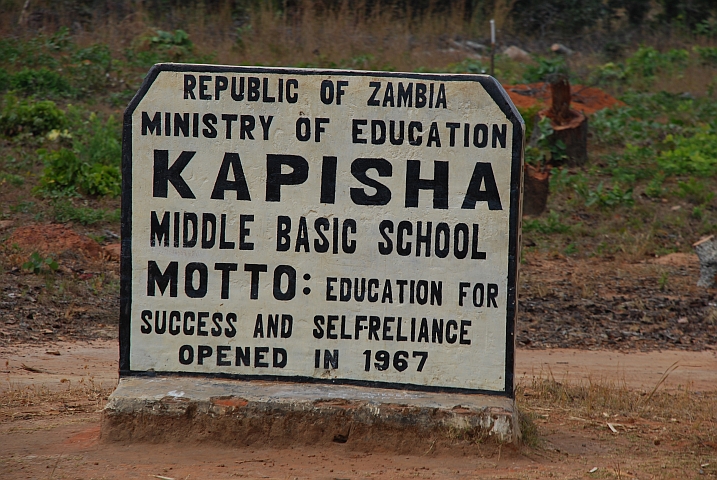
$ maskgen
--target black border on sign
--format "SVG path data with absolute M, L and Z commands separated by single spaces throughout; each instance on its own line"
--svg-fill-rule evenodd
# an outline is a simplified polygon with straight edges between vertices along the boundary
M 271 67 L 252 67 L 170 63 L 154 65 L 147 74 L 140 88 L 125 110 L 123 124 L 122 169 L 121 259 L 120 266 L 121 286 L 119 338 L 120 342 L 119 372 L 121 376 L 153 376 L 158 374 L 176 376 L 196 376 L 245 380 L 269 380 L 308 383 L 340 384 L 360 386 L 423 391 L 498 395 L 514 398 L 514 387 L 515 327 L 517 315 L 517 289 L 521 225 L 523 170 L 523 154 L 525 126 L 522 118 L 502 87 L 494 78 L 486 75 L 448 74 L 431 74 L 315 69 L 306 69 Z M 511 172 L 510 209 L 509 216 L 508 283 L 506 329 L 505 389 L 500 391 L 346 379 L 324 379 L 300 376 L 258 375 L 184 372 L 149 372 L 132 370 L 130 363 L 130 348 L 132 281 L 132 263 L 131 248 L 132 226 L 132 115 L 160 73 L 168 72 L 281 74 L 294 75 L 327 75 L 360 76 L 442 81 L 474 81 L 480 83 L 513 126 Z

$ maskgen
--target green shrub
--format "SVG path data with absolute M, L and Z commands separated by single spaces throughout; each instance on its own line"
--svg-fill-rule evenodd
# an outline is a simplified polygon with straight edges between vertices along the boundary
M 99 90 L 105 87 L 107 83 L 107 75 L 110 71 L 112 62 L 111 53 L 107 45 L 101 44 L 96 44 L 83 49 L 80 49 L 73 53 L 71 57 L 73 63 L 67 68 L 75 86 L 83 92 L 90 92 Z
M 93 114 L 85 124 L 77 128 L 72 149 L 63 148 L 54 151 L 42 150 L 38 152 L 46 165 L 36 190 L 46 194 L 59 193 L 74 193 L 79 192 L 92 195 L 119 195 L 121 191 L 121 147 L 118 123 L 111 117 L 103 123 Z
M 11 77 L 9 73 L 3 68 L 0 68 L 0 92 L 4 92 L 5 91 L 10 87 L 11 81 Z
M 109 211 L 102 209 L 96 209 L 89 207 L 75 207 L 69 199 L 57 199 L 52 204 L 52 213 L 54 220 L 61 223 L 71 222 L 76 222 L 85 225 L 89 225 L 105 221 L 115 221 L 119 219 L 119 210 Z
M 523 75 L 523 81 L 527 83 L 541 82 L 549 80 L 550 77 L 557 74 L 568 75 L 568 69 L 564 57 L 560 56 L 557 56 L 552 58 L 536 57 L 537 65 L 529 65 Z
M 552 234 L 557 233 L 561 234 L 570 232 L 572 227 L 562 222 L 558 213 L 551 210 L 547 217 L 543 219 L 527 219 L 523 220 L 523 231 L 527 233 L 534 232 L 545 234 Z
M 675 74 L 683 72 L 689 61 L 689 51 L 682 49 L 673 49 L 663 53 L 654 48 L 641 45 L 636 52 L 626 59 L 625 64 L 610 62 L 597 67 L 590 73 L 590 81 L 599 84 L 626 83 L 635 86 L 643 86 L 652 84 L 659 73 Z
M 665 140 L 666 144 L 675 146 L 671 149 L 661 152 L 657 159 L 658 166 L 668 174 L 682 175 L 689 174 L 694 174 L 702 176 L 711 176 L 717 173 L 717 134 L 706 128 L 704 128 L 692 136 L 688 137 L 668 135 Z
M 57 107 L 55 103 L 49 100 L 34 102 L 24 100 L 20 101 L 15 97 L 11 95 L 7 95 L 4 99 L 3 109 L 0 112 L 0 132 L 5 136 L 10 137 L 15 136 L 21 133 L 28 133 L 34 135 L 43 135 L 52 130 L 58 130 L 64 128 L 67 123 L 65 113 Z
M 0 186 L 8 183 L 14 186 L 23 186 L 25 179 L 21 176 L 15 174 L 4 172 L 0 172 Z
M 705 64 L 717 66 L 717 47 L 701 47 L 697 46 L 692 49 L 699 55 L 701 61 Z
M 645 195 L 651 198 L 661 198 L 665 194 L 665 190 L 663 186 L 664 181 L 666 177 L 664 172 L 659 172 L 650 180 L 645 189 Z
M 48 95 L 61 96 L 65 97 L 74 95 L 75 91 L 70 85 L 67 79 L 58 73 L 43 67 L 37 70 L 33 70 L 26 68 L 15 74 L 10 77 L 10 87 L 14 90 L 25 95 L 33 95 L 44 96 Z
M 624 189 L 619 183 L 614 183 L 612 189 L 606 189 L 601 181 L 594 190 L 589 188 L 586 184 L 576 185 L 575 192 L 584 199 L 586 206 L 613 207 L 624 205 L 630 206 L 634 204 L 633 193 L 633 188 Z
M 678 186 L 677 195 L 688 200 L 690 202 L 697 205 L 703 205 L 708 203 L 713 199 L 715 195 L 703 181 L 697 180 L 694 178 L 690 178 L 685 182 L 679 181 Z
M 35 274 L 39 274 L 45 272 L 54 272 L 60 267 L 52 257 L 43 258 L 38 252 L 33 252 L 26 262 L 23 263 L 22 268 L 30 271 Z
M 626 70 L 628 75 L 638 75 L 647 78 L 653 78 L 660 71 L 672 71 L 676 68 L 684 68 L 689 58 L 689 54 L 687 50 L 681 49 L 673 49 L 663 54 L 652 47 L 640 46 L 636 52 L 626 60 Z

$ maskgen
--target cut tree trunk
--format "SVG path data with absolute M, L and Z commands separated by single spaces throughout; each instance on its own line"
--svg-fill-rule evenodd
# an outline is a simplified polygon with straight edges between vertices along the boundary
M 523 203 L 523 215 L 539 216 L 545 211 L 549 192 L 549 180 L 550 172 L 548 169 L 542 170 L 531 165 L 525 163 L 524 176 Z
M 588 161 L 587 146 L 588 123 L 585 115 L 570 108 L 571 94 L 569 80 L 564 76 L 559 76 L 550 84 L 552 99 L 551 107 L 539 112 L 540 119 L 547 117 L 551 119 L 551 125 L 554 131 L 550 141 L 556 142 L 560 140 L 565 144 L 567 158 L 566 162 L 552 160 L 553 166 L 559 166 L 565 163 L 569 166 L 582 166 Z

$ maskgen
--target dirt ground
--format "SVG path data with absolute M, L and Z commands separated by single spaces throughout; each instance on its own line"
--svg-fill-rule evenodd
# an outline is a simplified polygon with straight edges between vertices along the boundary
M 662 478 L 717 476 L 717 444 L 703 438 L 701 444 L 692 439 L 683 418 L 658 419 L 632 416 L 618 411 L 589 416 L 548 401 L 531 401 L 540 385 L 535 381 L 553 376 L 566 383 L 622 384 L 627 389 L 649 393 L 674 364 L 678 366 L 659 387 L 678 398 L 687 390 L 713 405 L 717 400 L 717 354 L 713 351 L 674 351 L 627 354 L 602 350 L 589 352 L 568 349 L 518 350 L 516 370 L 519 376 L 518 402 L 522 410 L 533 414 L 539 437 L 536 443 L 519 447 L 485 447 L 485 456 L 457 456 L 450 452 L 429 452 L 416 456 L 399 456 L 378 452 L 356 452 L 341 444 L 277 450 L 265 447 L 243 449 L 225 445 L 170 444 L 156 445 L 100 444 L 100 410 L 117 380 L 117 342 L 102 340 L 92 342 L 49 342 L 44 345 L 21 344 L 0 348 L 3 381 L 0 385 L 0 478 L 170 478 L 174 479 L 203 478 L 475 478 L 508 479 L 563 478 Z
M 679 253 L 630 261 L 601 258 L 579 258 L 526 250 L 521 265 L 519 321 L 517 328 L 517 403 L 524 415 L 527 444 L 518 447 L 486 445 L 483 456 L 464 456 L 452 451 L 429 451 L 417 456 L 398 456 L 385 452 L 359 452 L 341 444 L 278 450 L 267 447 L 243 449 L 227 445 L 192 444 L 132 445 L 99 443 L 100 412 L 117 381 L 118 256 L 113 232 L 107 231 L 103 242 L 88 243 L 90 232 L 57 226 L 6 226 L 2 254 L 4 269 L 0 277 L 0 478 L 151 478 L 188 479 L 241 477 L 246 478 L 473 478 L 518 479 L 549 478 L 717 478 L 717 290 L 696 288 L 699 266 L 695 255 Z M 21 265 L 33 250 L 57 259 L 60 268 L 33 273 Z

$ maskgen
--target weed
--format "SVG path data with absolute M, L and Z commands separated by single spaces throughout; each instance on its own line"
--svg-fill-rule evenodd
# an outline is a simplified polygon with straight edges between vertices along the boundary
M 709 203 L 713 199 L 715 195 L 703 181 L 690 178 L 685 182 L 679 181 L 678 186 L 677 195 L 682 198 L 686 199 L 693 204 L 702 205 Z
M 550 193 L 557 193 L 565 190 L 567 187 L 579 184 L 586 183 L 587 179 L 581 174 L 571 175 L 569 170 L 566 168 L 554 168 L 551 170 L 550 181 Z
M 8 137 L 16 136 L 22 133 L 33 135 L 43 135 L 52 130 L 65 128 L 66 123 L 66 117 L 63 111 L 58 108 L 54 102 L 45 100 L 37 102 L 23 100 L 21 101 L 11 95 L 6 95 L 0 113 L 0 133 Z
M 696 219 L 697 220 L 702 220 L 704 216 L 704 208 L 703 208 L 699 206 L 695 206 L 692 210 L 691 214 L 692 218 Z
M 35 274 L 39 274 L 43 272 L 51 271 L 52 272 L 56 271 L 59 267 L 56 261 L 52 257 L 48 257 L 44 258 L 37 252 L 33 252 L 29 258 L 26 262 L 22 264 L 22 268 L 30 271 Z
M 665 189 L 663 188 L 663 184 L 665 179 L 665 175 L 663 172 L 659 172 L 650 180 L 645 189 L 645 195 L 653 199 L 658 198 L 662 198 L 665 193 Z
M 626 83 L 638 89 L 643 89 L 654 82 L 658 73 L 673 74 L 679 74 L 686 68 L 690 56 L 688 51 L 683 49 L 673 49 L 663 53 L 650 46 L 641 45 L 631 56 L 627 58 L 624 64 L 609 62 L 594 69 L 591 75 L 591 81 L 600 84 Z
M 688 137 L 668 135 L 665 139 L 665 143 L 674 145 L 672 149 L 661 152 L 657 159 L 658 166 L 669 174 L 681 175 L 690 174 L 696 174 L 702 176 L 711 176 L 717 173 L 717 133 L 707 128 L 703 128 L 692 136 Z
M 23 186 L 25 179 L 21 176 L 14 174 L 10 173 L 0 172 L 0 186 L 4 185 L 8 183 L 14 186 Z
M 532 135 L 536 122 L 536 118 L 538 113 L 542 107 L 540 104 L 535 104 L 534 106 L 526 108 L 519 108 L 519 112 L 521 115 L 525 123 L 525 138 L 530 139 Z
M 121 178 L 120 168 L 121 148 L 117 122 L 111 117 L 105 122 L 100 121 L 95 115 L 91 115 L 89 120 L 81 127 L 71 149 L 64 148 L 54 151 L 43 149 L 38 151 L 46 166 L 35 191 L 49 195 L 54 192 L 73 193 L 77 191 L 92 195 L 119 195 Z
M 548 117 L 544 117 L 534 125 L 534 129 L 533 136 L 537 136 L 536 145 L 526 147 L 525 152 L 525 162 L 537 166 L 549 165 L 555 162 L 561 162 L 567 158 L 566 151 L 566 146 L 562 140 L 555 140 L 553 137 L 554 132 L 551 121 Z
M 658 285 L 659 289 L 664 291 L 666 288 L 668 284 L 669 277 L 669 273 L 667 272 L 662 272 L 659 279 L 658 280 Z
M 552 58 L 536 57 L 537 65 L 529 65 L 523 75 L 523 81 L 527 83 L 532 83 L 536 82 L 549 81 L 551 77 L 560 74 L 568 75 L 568 69 L 564 57 L 560 56 L 557 56 Z
M 595 189 L 590 189 L 587 184 L 580 184 L 575 186 L 576 193 L 584 199 L 586 206 L 613 207 L 623 205 L 630 206 L 634 204 L 633 193 L 633 188 L 624 189 L 619 183 L 614 183 L 612 189 L 605 189 L 603 182 L 600 182 Z
M 459 73 L 482 74 L 488 73 L 488 68 L 480 60 L 474 59 L 466 59 L 462 61 L 463 62 L 448 65 L 445 70 L 448 73 Z
M 71 87 L 69 82 L 63 76 L 56 72 L 44 67 L 36 70 L 26 68 L 17 73 L 10 78 L 10 87 L 14 90 L 24 95 L 68 97 L 75 95 L 75 90 Z
M 520 412 L 518 416 L 522 443 L 527 446 L 533 448 L 537 448 L 540 444 L 540 438 L 537 426 L 535 422 L 536 415 L 534 413 L 526 412 Z
M 563 251 L 566 255 L 572 255 L 576 254 L 578 250 L 578 245 L 574 242 L 572 242 L 567 245 Z M 587 299 L 587 295 L 585 295 L 586 297 Z
M 693 51 L 699 55 L 701 61 L 705 64 L 717 66 L 717 47 L 704 47 L 694 46 Z
M 11 205 L 9 208 L 12 213 L 32 213 L 35 209 L 35 202 L 31 201 L 22 201 L 15 205 Z
M 206 63 L 212 61 L 214 56 L 196 56 L 194 45 L 186 31 L 178 29 L 172 32 L 154 29 L 149 32 L 135 39 L 133 48 L 125 49 L 125 57 L 130 65 L 146 68 L 156 63 L 171 61 L 172 62 Z
M 89 225 L 109 220 L 116 221 L 118 217 L 118 211 L 109 211 L 102 209 L 95 209 L 88 207 L 75 207 L 69 199 L 56 199 L 52 204 L 52 215 L 55 221 L 62 223 L 71 222 L 76 222 L 85 225 Z
M 543 219 L 533 219 L 535 220 L 527 219 L 523 220 L 523 231 L 527 233 L 536 232 L 544 234 L 567 233 L 571 231 L 571 225 L 563 224 L 557 211 L 552 211 Z

